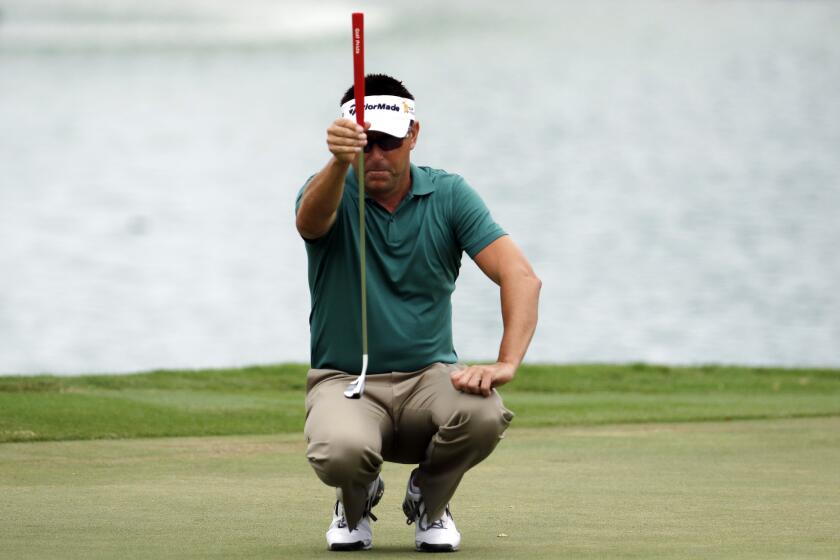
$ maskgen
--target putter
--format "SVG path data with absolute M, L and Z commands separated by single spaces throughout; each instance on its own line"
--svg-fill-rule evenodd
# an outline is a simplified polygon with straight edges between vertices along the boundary
M 352 399 L 360 399 L 364 392 L 366 372 L 368 364 L 367 319 L 366 307 L 365 224 L 364 153 L 363 149 L 360 153 L 357 167 L 359 191 L 359 243 L 361 299 L 362 339 L 362 369 L 357 379 L 350 383 L 344 392 L 344 397 Z M 364 28 L 363 13 L 352 13 L 352 27 L 354 74 L 354 86 L 356 113 L 356 122 L 364 128 L 364 99 L 365 95 L 364 86 Z

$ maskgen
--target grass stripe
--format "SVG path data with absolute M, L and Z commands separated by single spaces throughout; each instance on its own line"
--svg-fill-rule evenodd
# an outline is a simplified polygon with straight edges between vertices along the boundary
M 0 442 L 87 439 L 285 433 L 302 431 L 306 366 L 301 363 L 236 369 L 158 371 L 129 375 L 0 377 Z M 840 370 L 815 369 L 753 368 L 721 366 L 678 367 L 633 364 L 629 365 L 528 365 L 521 367 L 516 380 L 501 390 L 506 403 L 517 415 L 515 426 L 566 426 L 642 422 L 675 422 L 762 418 L 786 418 L 840 415 Z

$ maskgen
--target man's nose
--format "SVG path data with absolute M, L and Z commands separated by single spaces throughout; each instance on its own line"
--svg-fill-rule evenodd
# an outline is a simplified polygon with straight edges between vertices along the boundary
M 384 153 L 381 147 L 377 144 L 372 144 L 370 151 L 365 153 L 365 161 L 372 159 L 377 160 L 375 159 L 380 159 L 384 157 Z

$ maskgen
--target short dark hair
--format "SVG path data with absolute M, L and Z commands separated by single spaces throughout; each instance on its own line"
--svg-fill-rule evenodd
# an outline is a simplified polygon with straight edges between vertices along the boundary
M 415 100 L 413 96 L 407 89 L 401 81 L 391 76 L 384 74 L 368 74 L 365 78 L 365 95 L 391 95 Z M 341 100 L 340 106 L 354 98 L 355 94 L 353 85 L 345 93 Z

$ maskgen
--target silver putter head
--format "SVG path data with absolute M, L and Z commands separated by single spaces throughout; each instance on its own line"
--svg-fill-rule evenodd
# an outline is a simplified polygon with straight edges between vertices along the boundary
M 363 393 L 364 386 L 355 381 L 354 381 L 345 389 L 344 394 L 345 397 L 351 399 L 360 399 Z
M 360 399 L 364 392 L 365 384 L 366 372 L 368 364 L 368 355 L 364 354 L 363 357 L 363 366 L 360 375 L 352 382 L 348 385 L 344 392 L 344 397 L 351 399 Z

